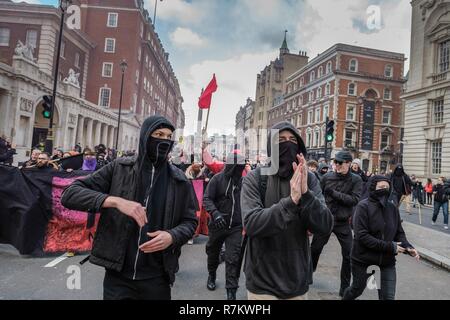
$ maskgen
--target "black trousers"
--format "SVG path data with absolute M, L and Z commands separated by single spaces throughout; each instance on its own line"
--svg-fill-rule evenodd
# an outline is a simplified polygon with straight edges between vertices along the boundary
M 128 279 L 120 275 L 120 273 L 107 270 L 105 274 L 103 285 L 103 299 L 106 300 L 171 300 L 171 291 L 168 279 L 161 277 L 144 280 L 134 280 Z
M 336 223 L 332 231 L 337 237 L 341 247 L 342 261 L 340 277 L 341 281 L 340 288 L 340 292 L 342 295 L 346 288 L 350 286 L 351 274 L 350 254 L 352 245 L 352 233 L 349 223 Z M 328 243 L 331 234 L 314 234 L 313 239 L 311 245 L 311 254 L 313 265 L 313 270 L 315 271 L 317 267 L 320 255 L 322 251 L 324 246 Z
M 242 242 L 242 227 L 234 227 L 230 229 L 209 229 L 209 239 L 206 245 L 207 263 L 209 273 L 215 273 L 220 263 L 219 258 L 220 252 L 224 242 L 225 244 L 225 262 L 226 284 L 226 288 L 229 289 L 238 288 L 240 270 L 238 265 Z
M 346 289 L 342 300 L 353 300 L 362 295 L 367 286 L 367 280 L 372 275 L 367 272 L 368 265 L 357 263 L 353 261 L 352 264 L 352 271 L 353 281 L 351 286 Z M 376 283 L 378 291 L 379 300 L 395 300 L 396 282 L 396 270 L 395 265 L 388 267 L 380 267 L 380 277 L 381 283 Z

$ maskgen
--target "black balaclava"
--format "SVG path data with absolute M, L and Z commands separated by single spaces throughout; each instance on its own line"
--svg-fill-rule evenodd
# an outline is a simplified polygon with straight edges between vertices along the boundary
M 157 169 L 159 167 L 168 160 L 168 155 L 172 149 L 175 142 L 171 140 L 155 138 L 150 136 L 147 141 L 147 157 Z M 159 129 L 163 127 L 159 127 Z
M 294 171 L 292 165 L 293 162 L 296 162 L 298 165 L 297 154 L 299 153 L 299 149 L 298 144 L 290 141 L 286 141 L 279 144 L 279 169 L 278 173 L 281 178 L 289 178 L 293 175 Z
M 369 196 L 371 200 L 380 202 L 383 206 L 385 206 L 388 200 L 390 193 L 390 188 L 388 189 L 382 189 L 376 190 L 376 186 L 378 182 L 383 181 L 388 182 L 390 186 L 390 181 L 387 177 L 379 175 L 374 175 L 376 176 L 371 177 L 371 180 L 369 190 Z
M 242 173 L 245 168 L 245 162 L 243 157 L 237 154 L 229 154 L 226 159 L 226 164 L 224 170 L 224 174 L 228 179 L 232 178 L 234 184 L 237 184 L 240 180 L 242 176 Z

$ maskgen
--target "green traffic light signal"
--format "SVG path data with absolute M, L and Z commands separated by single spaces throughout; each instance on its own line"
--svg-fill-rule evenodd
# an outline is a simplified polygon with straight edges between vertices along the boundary
M 332 142 L 334 137 L 333 136 L 332 134 L 327 134 L 326 137 L 326 141 L 328 142 Z
M 47 110 L 43 111 L 43 117 L 47 119 L 50 119 L 51 117 L 51 112 Z

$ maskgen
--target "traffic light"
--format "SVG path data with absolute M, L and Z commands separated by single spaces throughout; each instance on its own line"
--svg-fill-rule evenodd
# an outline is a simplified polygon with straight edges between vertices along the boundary
M 333 142 L 334 138 L 334 124 L 335 124 L 334 120 L 329 120 L 326 124 L 326 132 L 325 139 L 327 143 L 329 142 Z
M 43 110 L 42 114 L 44 118 L 49 119 L 51 118 L 52 112 L 52 96 L 46 95 L 42 97 L 44 101 L 42 104 L 44 110 Z

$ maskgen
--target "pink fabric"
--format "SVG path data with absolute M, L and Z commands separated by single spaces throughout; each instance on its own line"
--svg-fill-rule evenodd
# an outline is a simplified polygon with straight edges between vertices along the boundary
M 69 185 L 75 180 L 83 177 L 72 178 L 68 179 L 64 178 L 54 177 L 52 183 L 53 213 L 53 217 L 48 223 L 46 236 L 44 244 L 44 252 L 64 252 L 68 251 L 75 252 L 91 251 L 92 247 L 92 238 L 98 225 L 99 214 L 96 214 L 95 225 L 90 229 L 86 229 L 86 224 L 89 213 L 65 209 L 61 204 L 61 196 L 65 187 Z
M 195 232 L 195 236 L 198 236 L 199 234 L 208 235 L 208 221 L 209 215 L 203 207 L 203 201 L 204 183 L 203 179 L 197 179 L 195 180 L 191 180 L 198 201 L 199 207 L 200 208 L 196 213 L 197 218 L 198 220 L 198 224 L 197 228 Z

